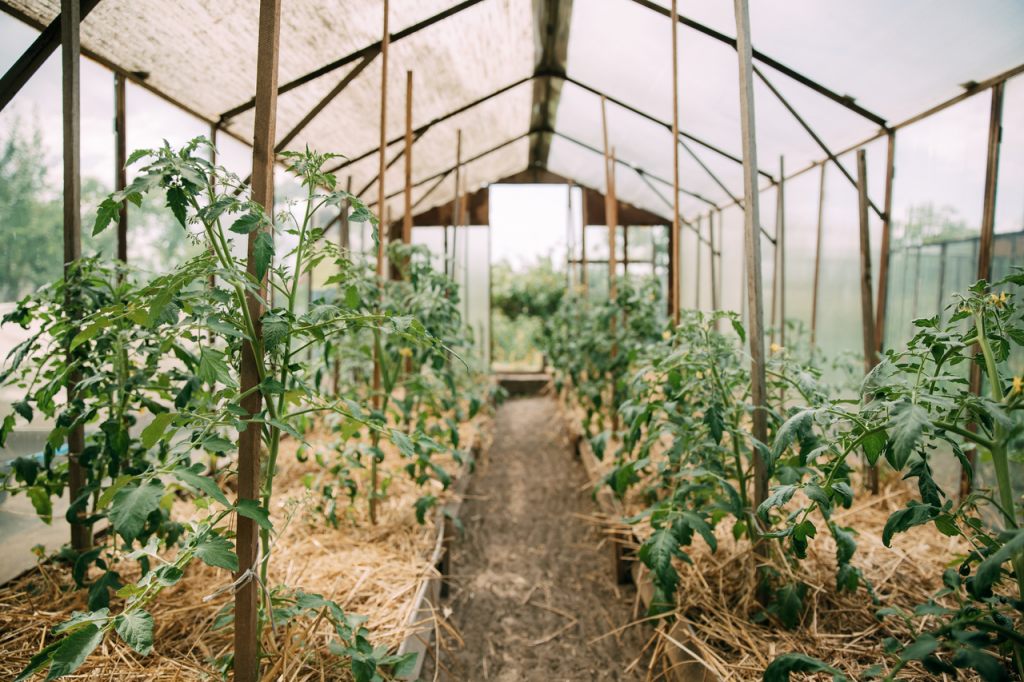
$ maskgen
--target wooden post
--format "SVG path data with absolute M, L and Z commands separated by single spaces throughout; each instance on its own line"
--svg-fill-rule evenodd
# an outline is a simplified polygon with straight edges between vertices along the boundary
M 588 272 L 587 255 L 586 238 L 588 222 L 587 193 L 587 189 L 581 187 L 581 282 L 583 289 L 584 299 L 588 299 Z
M 629 233 L 630 225 L 622 225 L 623 241 L 623 257 L 622 261 L 624 277 L 628 277 L 629 257 Z
M 615 299 L 616 248 L 617 216 L 613 205 L 615 201 L 614 194 L 614 177 L 615 169 L 614 152 L 610 149 L 608 139 L 607 112 L 607 99 L 602 95 L 601 100 L 601 113 L 606 186 L 605 199 L 605 213 L 608 236 L 609 253 L 608 260 L 608 295 L 610 301 Z
M 778 303 L 779 309 L 778 323 L 779 327 L 779 344 L 785 348 L 786 343 L 785 336 L 786 316 L 785 253 L 785 202 L 784 185 L 785 181 L 784 160 L 780 155 L 779 164 L 779 175 L 777 199 L 777 222 L 775 251 L 777 255 L 777 277 L 779 297 Z
M 680 208 L 679 204 L 680 176 L 679 167 L 678 72 L 678 23 L 677 0 L 672 0 L 671 8 L 672 76 L 672 92 L 673 102 L 672 123 L 673 147 L 673 212 L 671 229 L 669 237 L 669 295 L 671 319 L 674 325 L 678 325 L 680 321 L 680 299 L 681 295 L 680 276 Z M 699 237 L 698 239 L 698 255 L 699 253 Z
M 386 135 L 387 115 L 387 76 L 389 35 L 389 0 L 383 0 L 383 22 L 381 50 L 382 66 L 381 89 L 380 130 L 378 190 L 378 218 L 376 268 L 377 285 L 383 287 L 385 244 L 387 233 L 386 216 L 387 212 L 385 187 L 387 139 Z M 380 331 L 375 329 L 374 336 L 372 386 L 372 406 L 375 411 L 380 411 L 382 404 L 382 383 L 380 349 Z M 375 455 L 371 460 L 369 510 L 370 522 L 375 525 L 377 520 L 378 464 Z M 377 432 L 373 430 L 372 441 L 376 447 L 379 437 Z
M 81 257 L 81 187 L 80 164 L 81 143 L 80 124 L 80 0 L 61 0 L 61 11 L 63 142 L 63 211 L 64 277 L 69 284 L 65 298 L 66 314 L 72 329 L 76 326 L 81 304 L 71 283 L 77 262 Z M 78 460 L 84 449 L 84 425 L 79 423 L 72 427 L 68 433 L 69 499 L 73 502 L 80 496 L 85 484 L 85 472 Z M 72 548 L 80 552 L 89 549 L 92 544 L 91 526 L 83 523 L 72 523 L 70 528 Z M 69 372 L 66 385 L 67 401 L 70 406 L 75 399 L 80 376 L 78 372 Z M 69 364 L 75 361 L 75 353 L 68 346 L 67 355 Z
M 350 249 L 350 234 L 349 211 L 350 205 L 347 198 L 341 204 L 338 220 L 339 224 L 339 240 L 338 244 L 340 254 L 345 258 L 351 258 Z M 340 393 L 340 359 L 336 352 L 333 362 L 333 387 L 336 398 Z M 346 192 L 351 193 L 352 187 L 352 177 L 350 174 L 346 181 Z
M 219 128 L 217 123 L 210 123 L 209 130 L 210 147 L 209 152 L 209 160 L 212 166 L 217 164 L 217 152 L 216 147 Z M 211 290 L 216 289 L 216 274 L 210 273 L 208 280 L 208 285 Z M 211 174 L 210 182 L 213 187 L 215 180 L 215 175 Z M 214 253 L 212 244 L 208 250 L 210 254 Z M 215 461 L 216 457 L 212 456 L 212 461 Z M 211 332 L 211 339 L 214 337 Z
M 983 200 L 983 210 L 978 252 L 976 279 L 991 279 L 991 266 L 994 237 L 994 228 L 1002 125 L 1001 124 L 1005 86 L 1005 82 L 1001 82 L 992 87 L 988 140 L 986 172 Z M 971 362 L 970 377 L 970 391 L 976 395 L 980 395 L 982 386 L 982 374 L 980 365 Z M 960 493 L 962 498 L 971 493 L 971 473 L 965 468 L 961 473 Z M 968 461 L 972 470 L 975 468 L 977 454 L 975 449 L 967 452 Z
M 274 144 L 276 133 L 276 116 L 280 27 L 280 0 L 260 0 L 252 177 L 252 199 L 272 215 L 274 196 Z M 260 630 L 258 616 L 259 585 L 253 573 L 257 568 L 258 542 L 258 528 L 252 519 L 236 514 L 239 587 L 235 591 L 234 618 L 234 669 L 236 682 L 256 682 L 259 678 L 259 646 Z M 262 409 L 262 393 L 254 389 L 260 382 L 255 348 L 260 346 L 262 306 L 260 302 L 266 288 L 265 277 L 259 284 L 259 295 L 253 292 L 246 293 L 248 309 L 254 324 L 257 338 L 255 347 L 249 340 L 243 341 L 241 363 L 241 390 L 251 392 L 242 401 L 241 406 L 248 415 L 258 415 Z M 238 500 L 258 501 L 260 486 L 260 452 L 262 443 L 261 430 L 259 424 L 251 424 L 239 433 L 238 462 Z M 248 235 L 247 272 L 256 280 L 255 246 L 261 229 Z
M 450 275 L 454 280 L 455 274 L 455 267 L 457 256 L 457 232 L 459 221 L 460 193 L 461 189 L 461 145 L 462 133 L 461 129 L 457 129 L 456 146 L 455 185 L 455 189 L 452 207 L 452 214 L 451 218 L 452 226 L 451 249 L 451 271 Z M 447 258 L 447 245 L 446 248 L 446 275 L 448 271 Z
M 696 256 L 695 261 L 695 288 L 694 309 L 700 310 L 701 306 L 700 304 L 701 274 L 701 249 L 703 222 L 703 216 L 698 215 L 696 219 L 696 235 L 697 237 L 695 249 Z
M 823 224 L 825 193 L 826 165 L 823 161 L 820 165 L 820 174 L 815 254 L 814 271 L 812 289 L 811 323 L 810 342 L 813 348 L 816 343 L 816 336 L 820 282 L 820 272 L 823 234 Z
M 405 186 L 404 191 L 405 209 L 403 223 L 402 239 L 404 244 L 410 244 L 413 224 L 412 203 L 412 162 L 413 132 L 412 128 L 413 72 L 408 69 L 406 83 L 406 113 L 405 152 Z
M 122 73 L 115 72 L 114 77 L 115 103 L 115 163 L 116 167 L 115 182 L 115 191 L 122 191 L 127 186 L 127 174 L 125 166 L 127 161 L 126 138 L 126 81 Z M 123 263 L 127 263 L 127 231 L 128 225 L 127 202 L 122 202 L 119 212 L 117 230 L 117 258 Z
M 717 212 L 719 228 L 721 225 L 721 214 L 715 210 L 709 211 L 709 238 L 710 260 L 711 292 L 711 307 L 713 312 L 719 310 L 719 286 L 718 277 L 720 268 L 716 264 L 716 254 L 715 221 L 714 217 Z
M 864 366 L 866 375 L 877 363 L 877 353 L 873 304 L 869 223 L 868 213 L 869 209 L 866 162 L 866 151 L 860 148 L 857 152 L 858 195 L 860 245 L 861 297 Z M 878 470 L 876 466 L 868 466 L 866 471 L 867 477 L 867 484 L 872 494 L 877 494 L 879 490 Z
M 748 314 L 748 335 L 750 344 L 751 364 L 752 436 L 756 441 L 767 444 L 766 394 L 760 238 L 759 197 L 757 182 L 757 167 L 752 61 L 752 50 L 750 39 L 749 9 L 747 0 L 734 0 L 734 10 L 737 29 L 737 50 L 739 69 L 740 115 L 742 135 L 744 182 L 744 223 L 746 279 Z M 767 497 L 768 489 L 767 471 L 760 451 L 756 447 L 753 454 L 754 468 L 754 494 L 752 506 L 755 510 Z M 761 557 L 765 556 L 767 549 L 762 541 L 757 541 L 755 547 Z
M 889 269 L 893 179 L 895 171 L 895 131 L 890 131 L 887 135 L 887 159 L 884 196 L 882 232 L 881 237 L 879 267 L 879 288 L 877 294 L 875 329 L 876 335 L 876 349 L 880 353 L 884 346 Z

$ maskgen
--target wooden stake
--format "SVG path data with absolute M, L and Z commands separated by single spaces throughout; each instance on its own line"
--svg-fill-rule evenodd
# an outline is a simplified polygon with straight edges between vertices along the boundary
M 701 306 L 701 263 L 702 251 L 701 247 L 703 231 L 703 216 L 698 215 L 696 219 L 696 229 L 697 239 L 695 249 L 695 288 L 694 309 L 700 310 Z
M 618 223 L 618 210 L 616 186 L 616 154 L 613 146 L 610 153 L 609 168 L 610 187 L 609 192 L 609 222 L 610 226 L 609 235 L 609 298 L 614 301 L 617 297 L 617 272 L 618 260 L 617 245 Z
M 785 272 L 785 197 L 784 188 L 785 182 L 784 159 L 780 155 L 779 164 L 779 178 L 777 200 L 777 222 L 775 250 L 777 254 L 777 278 L 779 294 L 779 317 L 778 321 L 779 335 L 779 344 L 784 347 L 786 343 L 785 337 L 786 315 L 785 301 L 786 297 Z
M 280 0 L 260 0 L 252 177 L 252 198 L 272 215 L 274 198 L 274 144 L 276 133 L 277 88 L 280 29 Z M 236 514 L 236 550 L 238 555 L 240 584 L 235 593 L 234 616 L 234 669 L 236 682 L 256 682 L 259 678 L 259 647 L 260 631 L 258 615 L 259 585 L 251 574 L 257 570 L 258 528 L 252 519 Z M 258 502 L 260 483 L 260 457 L 262 434 L 259 424 L 251 424 L 239 433 L 238 462 L 238 499 Z M 247 340 L 242 345 L 241 370 L 241 391 L 249 393 L 240 404 L 248 415 L 256 416 L 262 411 L 262 393 L 255 389 L 260 382 L 255 346 Z M 251 292 L 246 294 L 248 308 L 255 327 L 257 347 L 260 347 L 262 306 L 260 301 L 266 291 L 266 278 L 259 283 L 259 295 Z M 256 280 L 255 246 L 261 230 L 248 234 L 247 271 Z
M 601 113 L 606 186 L 605 201 L 606 224 L 608 229 L 608 243 L 609 247 L 608 268 L 608 295 L 610 300 L 614 300 L 615 296 L 616 247 L 617 217 L 613 218 L 614 188 L 614 174 L 615 170 L 614 153 L 609 147 L 607 117 L 607 99 L 602 95 L 601 100 Z
M 81 121 L 80 90 L 80 0 L 61 0 L 61 11 L 63 142 L 63 212 L 64 276 L 68 284 L 65 303 L 70 326 L 74 328 L 81 313 L 75 286 L 71 286 L 77 261 L 81 258 L 81 186 L 80 165 L 81 143 L 80 125 Z M 85 472 L 78 459 L 84 449 L 84 424 L 75 424 L 68 433 L 69 499 L 74 502 L 81 494 L 86 482 Z M 72 548 L 80 552 L 89 549 L 92 544 L 91 526 L 84 523 L 72 523 L 70 528 Z M 80 376 L 78 372 L 69 372 L 66 385 L 67 401 L 69 405 L 75 400 Z M 68 346 L 67 355 L 69 364 L 75 362 L 75 355 Z
M 994 227 L 1002 125 L 1002 116 L 1005 82 L 1000 82 L 992 88 L 985 183 L 983 198 L 983 211 L 979 243 L 976 279 L 991 279 L 991 267 L 994 237 Z M 982 376 L 980 364 L 972 363 L 970 373 L 970 390 L 976 395 L 980 395 L 982 386 Z M 965 468 L 961 472 L 960 494 L 962 498 L 971 493 L 971 479 L 969 471 Z M 973 449 L 967 452 L 968 460 L 971 470 L 975 468 L 977 452 Z
M 581 281 L 585 301 L 589 297 L 588 287 L 588 272 L 587 253 L 586 238 L 588 221 L 587 194 L 588 190 L 585 188 L 581 188 L 581 269 Z
M 709 235 L 711 290 L 711 307 L 714 312 L 720 309 L 719 298 L 719 285 L 718 278 L 720 270 L 716 262 L 717 258 L 716 251 L 715 224 L 714 215 L 718 214 L 718 223 L 720 228 L 721 222 L 721 213 L 714 210 L 709 213 Z
M 677 0 L 672 0 L 671 8 L 672 76 L 672 92 L 673 178 L 673 213 L 671 229 L 669 237 L 669 290 L 670 312 L 673 324 L 678 325 L 680 321 L 680 299 L 681 295 L 680 276 L 680 212 L 679 197 L 680 183 L 679 160 L 679 121 L 678 111 L 679 107 L 678 82 L 678 23 Z M 699 234 L 698 236 L 698 263 L 699 261 Z
M 412 163 L 413 131 L 412 127 L 413 95 L 413 73 L 410 69 L 407 73 L 406 86 L 406 121 L 405 144 L 405 207 L 402 237 L 403 243 L 407 245 L 411 243 L 411 237 L 413 224 L 412 205 Z
M 860 242 L 861 301 L 864 366 L 866 375 L 877 363 L 877 354 L 873 304 L 869 223 L 869 207 L 866 164 L 866 151 L 860 148 L 857 152 L 858 197 Z M 867 484 L 872 494 L 879 494 L 878 468 L 870 464 L 867 468 Z
M 884 201 L 883 209 L 884 213 L 882 227 L 879 268 L 879 287 L 877 295 L 875 329 L 876 335 L 876 349 L 880 354 L 884 344 L 889 271 L 893 179 L 895 171 L 895 131 L 890 131 L 887 135 L 887 158 Z
M 816 346 L 816 334 L 818 314 L 818 308 L 820 285 L 820 271 L 823 235 L 823 225 L 825 194 L 826 165 L 823 161 L 820 165 L 820 177 L 818 203 L 816 240 L 814 271 L 812 289 L 812 295 L 810 341 L 812 347 Z
M 455 189 L 452 207 L 452 218 L 451 216 L 452 227 L 450 269 L 450 277 L 455 278 L 455 265 L 457 257 L 457 230 L 459 222 L 460 195 L 461 187 L 461 147 L 462 133 L 461 129 L 457 129 L 456 146 L 455 185 Z M 448 266 L 446 262 L 446 274 Z
M 115 191 L 122 191 L 127 186 L 126 169 L 127 156 L 126 143 L 126 102 L 125 79 L 122 74 L 115 72 L 114 76 L 115 104 L 115 133 L 116 137 L 115 152 L 115 163 L 116 167 L 115 182 Z M 119 212 L 117 231 L 117 258 L 123 263 L 127 263 L 127 231 L 128 225 L 127 202 L 122 202 Z
M 759 193 L 757 183 L 757 165 L 752 60 L 748 1 L 744 0 L 733 0 L 737 32 L 737 50 L 739 69 L 740 115 L 742 135 L 744 182 L 744 224 L 746 279 L 748 314 L 748 335 L 750 344 L 751 364 L 752 435 L 756 442 L 767 443 L 765 361 L 764 348 L 763 305 L 759 224 Z M 767 471 L 760 452 L 755 446 L 753 457 L 754 465 L 754 495 L 752 506 L 755 510 L 767 497 L 768 489 Z M 762 558 L 768 552 L 763 541 L 757 541 L 754 546 Z
M 385 180 L 386 168 L 387 82 L 388 50 L 390 36 L 388 27 L 389 13 L 389 0 L 383 0 L 383 34 L 381 46 L 382 70 L 381 87 L 380 134 L 378 191 L 378 218 L 376 268 L 378 286 L 383 286 L 385 243 L 387 236 Z M 382 389 L 380 335 L 379 330 L 374 331 L 372 390 L 372 406 L 375 411 L 380 411 L 382 404 Z M 375 455 L 371 459 L 371 473 L 369 505 L 370 522 L 375 525 L 377 520 L 378 463 Z M 379 440 L 378 432 L 372 431 L 372 442 L 375 447 Z

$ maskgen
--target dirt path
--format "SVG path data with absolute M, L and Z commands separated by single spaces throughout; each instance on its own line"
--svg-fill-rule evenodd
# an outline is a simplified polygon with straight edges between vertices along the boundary
M 639 625 L 595 642 L 591 641 L 630 621 L 636 590 L 613 584 L 607 553 L 597 547 L 601 536 L 587 518 L 595 509 L 581 464 L 572 456 L 556 406 L 550 398 L 530 397 L 509 401 L 498 412 L 494 441 L 485 461 L 474 475 L 467 500 L 461 511 L 466 533 L 455 543 L 453 554 L 452 622 L 466 643 L 461 648 L 448 640 L 450 651 L 441 654 L 443 680 L 465 682 L 487 680 L 502 682 L 582 680 L 644 680 L 646 660 L 625 671 L 640 653 L 650 630 Z

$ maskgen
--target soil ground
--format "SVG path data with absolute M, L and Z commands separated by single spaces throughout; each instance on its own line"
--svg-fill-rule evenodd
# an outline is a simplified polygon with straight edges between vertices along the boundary
M 546 397 L 528 397 L 510 400 L 498 410 L 493 445 L 473 477 L 461 516 L 466 531 L 453 543 L 451 599 L 444 604 L 451 609 L 450 621 L 464 641 L 461 645 L 448 636 L 443 644 L 438 680 L 465 682 L 487 680 L 502 682 L 582 680 L 640 680 L 646 678 L 647 660 L 636 661 L 652 631 L 647 625 L 633 625 L 617 633 L 609 634 L 634 620 L 635 588 L 616 585 L 598 527 L 588 518 L 597 510 L 580 461 L 575 459 L 554 400 Z M 433 670 L 427 670 L 421 679 L 432 680 Z

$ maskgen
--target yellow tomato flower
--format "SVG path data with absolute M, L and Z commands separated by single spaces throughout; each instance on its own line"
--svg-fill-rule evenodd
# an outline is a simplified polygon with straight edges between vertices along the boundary
M 1012 380 L 1012 384 L 1011 395 L 1016 395 L 1021 393 L 1024 388 L 1024 377 L 1020 376 L 1014 376 Z
M 664 332 L 663 330 L 662 336 L 663 340 L 668 341 L 672 338 L 672 334 L 669 330 L 665 330 Z
M 770 352 L 773 354 L 777 354 L 783 351 L 785 349 L 780 345 L 774 342 L 770 344 Z
M 412 349 L 408 347 L 403 347 L 398 350 L 400 356 L 404 358 L 410 358 L 412 355 Z
M 699 380 L 703 380 L 704 376 L 703 372 L 698 370 L 696 373 L 696 378 Z

